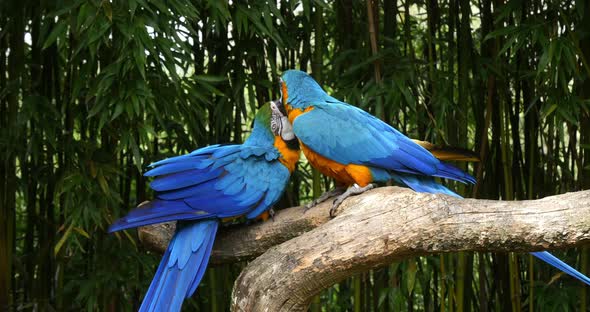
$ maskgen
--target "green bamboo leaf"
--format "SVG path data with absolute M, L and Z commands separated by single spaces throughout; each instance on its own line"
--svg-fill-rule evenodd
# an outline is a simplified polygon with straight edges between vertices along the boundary
M 80 7 L 77 18 L 77 22 L 76 22 L 78 29 L 79 33 L 87 29 L 90 25 L 94 19 L 96 15 L 96 8 L 91 4 L 87 2 L 80 6 Z
M 61 37 L 65 35 L 67 30 L 67 21 L 63 20 L 59 20 L 54 27 L 42 46 L 42 49 L 45 49 L 52 45 L 52 44 L 56 42 L 57 38 Z
M 138 170 L 140 171 L 142 170 L 141 165 L 142 164 L 141 160 L 141 156 L 139 148 L 135 139 L 133 136 L 129 136 L 128 138 L 129 140 L 129 144 L 131 148 L 133 155 L 134 163 Z
M 546 49 L 542 55 L 539 62 L 537 71 L 537 75 L 544 71 L 547 66 L 552 59 L 556 48 L 556 44 L 557 44 L 555 40 L 552 40 L 549 45 L 549 49 Z
M 136 41 L 135 44 L 135 49 L 133 49 L 133 54 L 135 61 L 136 68 L 138 69 L 143 79 L 146 79 L 145 66 L 146 63 L 145 50 L 143 46 L 140 41 Z
M 105 33 L 106 35 L 107 31 L 111 29 L 111 25 L 105 21 L 103 20 L 101 25 L 96 29 L 98 27 L 93 27 L 92 31 L 90 31 L 90 35 L 88 37 L 88 44 L 89 44 L 93 43 L 102 38 L 106 38 Z
M 416 279 L 417 265 L 415 259 L 412 259 L 408 261 L 408 265 L 406 269 L 407 279 L 407 285 L 408 293 L 410 293 L 411 294 L 414 288 Z
M 522 29 L 516 26 L 506 26 L 508 27 L 501 28 L 497 30 L 491 32 L 484 38 L 484 42 L 485 41 L 495 38 L 511 34 L 514 34 L 522 30 Z
M 119 103 L 115 105 L 115 110 L 110 120 L 112 121 L 114 120 L 123 112 L 124 108 L 125 105 Z
M 70 224 L 64 234 L 57 243 L 54 248 L 54 256 L 57 256 L 62 247 L 71 233 L 72 227 L 73 229 L 73 224 Z
M 131 236 L 127 230 L 123 231 L 123 232 L 125 235 L 135 248 L 137 248 L 137 243 L 136 243 L 134 238 Z
M 553 113 L 558 107 L 558 105 L 556 104 L 552 104 L 549 108 L 544 111 L 541 117 L 541 120 L 543 120 L 545 119 Z
M 110 193 L 108 184 L 103 174 L 102 170 L 100 170 L 98 171 L 97 180 L 102 191 L 105 195 L 109 195 L 109 193 Z
M 89 234 L 86 231 L 79 227 L 73 227 L 73 230 L 80 234 L 81 235 L 89 239 L 91 238 Z
M 112 16 L 113 14 L 111 4 L 109 1 L 103 1 L 102 4 L 103 9 L 106 17 L 107 17 L 110 22 L 112 22 Z
M 223 76 L 207 75 L 198 75 L 194 76 L 195 80 L 205 82 L 215 83 L 222 82 L 227 80 L 227 78 Z

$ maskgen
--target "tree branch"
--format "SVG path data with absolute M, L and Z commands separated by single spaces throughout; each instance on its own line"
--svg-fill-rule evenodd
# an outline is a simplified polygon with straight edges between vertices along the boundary
M 309 231 L 330 220 L 329 216 L 330 204 L 326 202 L 307 211 L 301 206 L 277 211 L 273 219 L 266 222 L 258 222 L 254 224 L 228 227 L 220 229 L 213 249 L 210 261 L 211 264 L 233 263 L 239 261 L 250 260 L 260 255 L 270 248 Z M 175 222 L 169 222 L 139 228 L 139 237 L 143 245 L 149 249 L 160 253 L 164 252 L 175 230 Z
M 274 221 L 222 232 L 214 248 L 213 259 L 216 263 L 251 258 L 265 252 L 246 267 L 234 285 L 232 307 L 233 311 L 305 311 L 312 297 L 323 289 L 353 274 L 390 263 L 395 260 L 434 253 L 466 250 L 489 251 L 527 251 L 570 247 L 587 243 L 590 239 L 590 191 L 571 193 L 528 201 L 502 201 L 459 199 L 443 195 L 424 194 L 397 187 L 383 187 L 346 200 L 340 207 L 338 216 L 330 221 L 327 217 L 330 203 L 324 203 L 303 214 L 301 207 L 278 211 Z

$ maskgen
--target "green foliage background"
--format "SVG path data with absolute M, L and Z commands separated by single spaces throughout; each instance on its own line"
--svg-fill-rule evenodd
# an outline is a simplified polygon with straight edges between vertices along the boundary
M 370 111 L 412 137 L 473 149 L 484 157 L 480 165 L 466 167 L 481 181 L 475 188 L 451 185 L 465 196 L 506 200 L 536 198 L 590 187 L 590 4 L 583 0 L 470 0 L 264 1 L 100 0 L 0 1 L 0 309 L 34 311 L 135 311 L 160 258 L 143 250 L 133 231 L 109 236 L 104 231 L 112 221 L 151 196 L 141 172 L 152 161 L 217 142 L 241 142 L 248 133 L 255 108 L 278 96 L 277 78 L 283 70 L 295 67 L 309 72 L 336 97 Z M 341 282 L 313 299 L 312 311 L 431 311 L 588 310 L 586 288 L 525 254 L 464 253 L 412 258 Z M 227 311 L 233 282 L 243 264 L 211 268 L 186 310 Z M 296 205 L 329 188 L 331 183 L 302 163 L 281 206 Z M 559 256 L 588 273 L 588 250 L 582 249 L 558 252 Z

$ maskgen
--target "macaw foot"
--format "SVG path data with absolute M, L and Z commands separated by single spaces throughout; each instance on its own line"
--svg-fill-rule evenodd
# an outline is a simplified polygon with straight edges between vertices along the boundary
M 313 200 L 309 203 L 305 205 L 305 207 L 304 212 L 305 212 L 309 209 L 323 202 L 332 197 L 343 194 L 345 192 L 346 188 L 342 186 L 338 186 L 331 190 L 325 192 L 317 198 Z
M 346 199 L 351 196 L 358 195 L 363 193 L 376 187 L 375 186 L 374 184 L 369 184 L 363 187 L 358 186 L 360 185 L 355 184 L 350 187 L 343 193 L 334 200 L 333 203 L 332 207 L 330 210 L 330 217 L 334 217 L 336 215 L 334 215 L 337 209 L 342 202 Z
M 268 210 L 263 212 L 258 216 L 254 219 L 257 221 L 260 221 L 265 222 L 270 219 L 274 222 L 274 218 L 275 212 L 273 208 L 269 208 Z M 230 220 L 233 218 L 225 218 Z

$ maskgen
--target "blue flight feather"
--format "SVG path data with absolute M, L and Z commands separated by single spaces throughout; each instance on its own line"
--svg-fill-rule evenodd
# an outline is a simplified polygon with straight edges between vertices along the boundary
M 180 172 L 191 169 L 204 169 L 199 167 L 199 162 L 195 160 L 189 158 L 184 161 L 179 162 L 175 162 L 160 166 L 154 168 L 143 174 L 145 176 L 149 177 L 169 174 Z
M 160 199 L 169 200 L 174 200 L 195 197 L 205 197 L 210 196 L 211 192 L 215 191 L 216 180 L 209 180 L 197 185 L 182 188 L 168 191 L 164 192 L 158 192 L 156 196 Z
M 211 170 L 206 170 L 192 169 L 167 175 L 159 177 L 150 183 L 150 187 L 155 190 L 160 192 L 163 191 L 167 191 L 186 187 L 198 184 L 215 178 L 219 176 L 224 170 L 219 169 Z
M 202 277 L 208 262 L 219 222 L 215 220 L 207 220 L 193 223 L 179 225 L 167 249 L 143 301 L 139 311 L 179 311 L 185 298 L 190 297 L 194 292 Z
M 130 211 L 128 215 L 118 220 L 111 225 L 108 230 L 109 233 L 126 229 L 138 227 L 152 224 L 178 220 L 195 220 L 214 217 L 216 215 L 202 211 L 196 210 L 189 206 L 183 201 L 165 201 L 155 200 L 147 204 L 141 206 Z

